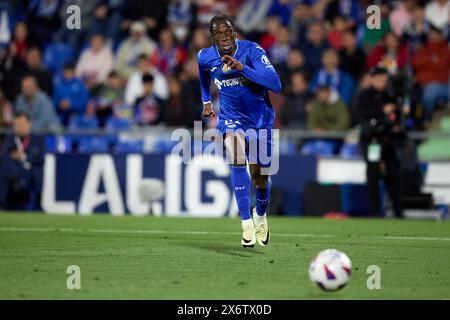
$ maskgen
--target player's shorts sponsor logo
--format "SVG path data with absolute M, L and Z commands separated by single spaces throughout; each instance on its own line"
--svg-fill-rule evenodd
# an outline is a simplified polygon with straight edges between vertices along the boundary
M 250 82 L 247 78 L 243 77 L 236 77 L 238 78 L 226 79 L 221 81 L 216 78 L 214 79 L 214 83 L 220 91 L 222 88 L 223 87 L 230 87 L 239 85 L 240 86 L 246 86 Z

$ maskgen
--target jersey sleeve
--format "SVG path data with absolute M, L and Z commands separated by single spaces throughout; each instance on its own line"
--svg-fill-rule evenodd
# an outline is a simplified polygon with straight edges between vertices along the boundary
M 203 49 L 199 51 L 198 55 L 198 59 L 199 77 L 201 94 L 203 103 L 207 103 L 211 101 L 211 94 L 210 89 L 211 77 L 209 71 L 202 61 L 202 53 Z
M 278 75 L 275 69 L 269 60 L 265 52 L 259 45 L 255 45 L 255 46 L 251 48 L 251 52 L 250 55 L 253 67 L 245 65 L 241 73 L 250 80 L 272 91 L 277 93 L 281 91 L 281 83 Z

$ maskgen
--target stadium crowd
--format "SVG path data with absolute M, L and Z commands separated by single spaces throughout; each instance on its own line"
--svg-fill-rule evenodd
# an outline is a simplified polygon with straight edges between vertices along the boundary
M 110 118 L 125 118 L 137 126 L 191 127 L 194 120 L 200 120 L 202 104 L 200 95 L 196 55 L 199 50 L 210 45 L 208 22 L 212 16 L 221 13 L 233 16 L 240 38 L 258 42 L 266 51 L 279 74 L 283 85 L 282 93 L 271 97 L 278 114 L 276 127 L 336 131 L 348 129 L 357 123 L 354 105 L 355 94 L 368 86 L 368 71 L 375 66 L 384 66 L 403 88 L 410 81 L 409 90 L 404 90 L 405 117 L 410 128 L 421 129 L 431 120 L 435 109 L 448 103 L 450 87 L 449 79 L 450 63 L 450 0 L 359 1 L 355 0 L 167 0 L 0 0 L 0 127 L 12 126 L 14 112 L 27 112 L 35 129 L 51 130 L 69 126 L 75 115 L 97 118 L 99 128 L 104 127 Z M 368 29 L 366 7 L 374 3 L 381 7 L 381 25 L 379 29 Z M 69 29 L 67 7 L 74 4 L 81 8 L 81 29 Z M 209 119 L 207 125 L 214 126 L 214 119 Z

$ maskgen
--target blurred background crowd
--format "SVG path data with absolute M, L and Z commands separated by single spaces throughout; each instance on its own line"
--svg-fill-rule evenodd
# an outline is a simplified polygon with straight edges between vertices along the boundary
M 98 128 L 105 128 L 112 118 L 138 126 L 193 127 L 193 120 L 200 120 L 201 104 L 196 57 L 198 50 L 211 44 L 207 24 L 215 14 L 227 14 L 234 19 L 240 38 L 258 42 L 266 50 L 282 81 L 283 93 L 271 97 L 277 112 L 276 126 L 280 128 L 339 131 L 349 129 L 358 122 L 354 106 L 355 94 L 368 86 L 368 71 L 374 66 L 385 66 L 391 75 L 390 88 L 402 95 L 404 122 L 409 129 L 420 130 L 429 128 L 435 112 L 447 108 L 449 91 L 450 49 L 450 0 L 359 1 L 355 0 L 169 0 L 0 0 L 0 127 L 11 126 L 14 111 L 29 111 L 35 130 L 45 130 L 69 127 L 81 118 L 94 118 Z M 368 29 L 366 7 L 376 3 L 381 9 L 381 25 L 379 29 Z M 81 29 L 69 30 L 67 8 L 75 3 L 81 10 Z M 205 125 L 214 126 L 214 118 Z

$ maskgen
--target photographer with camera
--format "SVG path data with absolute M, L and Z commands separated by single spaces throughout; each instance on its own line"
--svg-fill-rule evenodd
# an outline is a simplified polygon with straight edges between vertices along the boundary
M 391 199 L 395 216 L 399 218 L 403 216 L 403 210 L 401 201 L 402 191 L 402 180 L 400 154 L 401 145 L 405 138 L 405 133 L 402 124 L 402 112 L 395 99 L 388 89 L 389 74 L 385 68 L 377 67 L 370 71 L 370 86 L 359 93 L 356 104 L 356 108 L 358 120 L 361 127 L 360 144 L 360 148 L 367 167 L 367 182 L 371 214 L 376 215 L 381 215 L 379 184 L 380 179 L 385 181 L 385 185 Z

